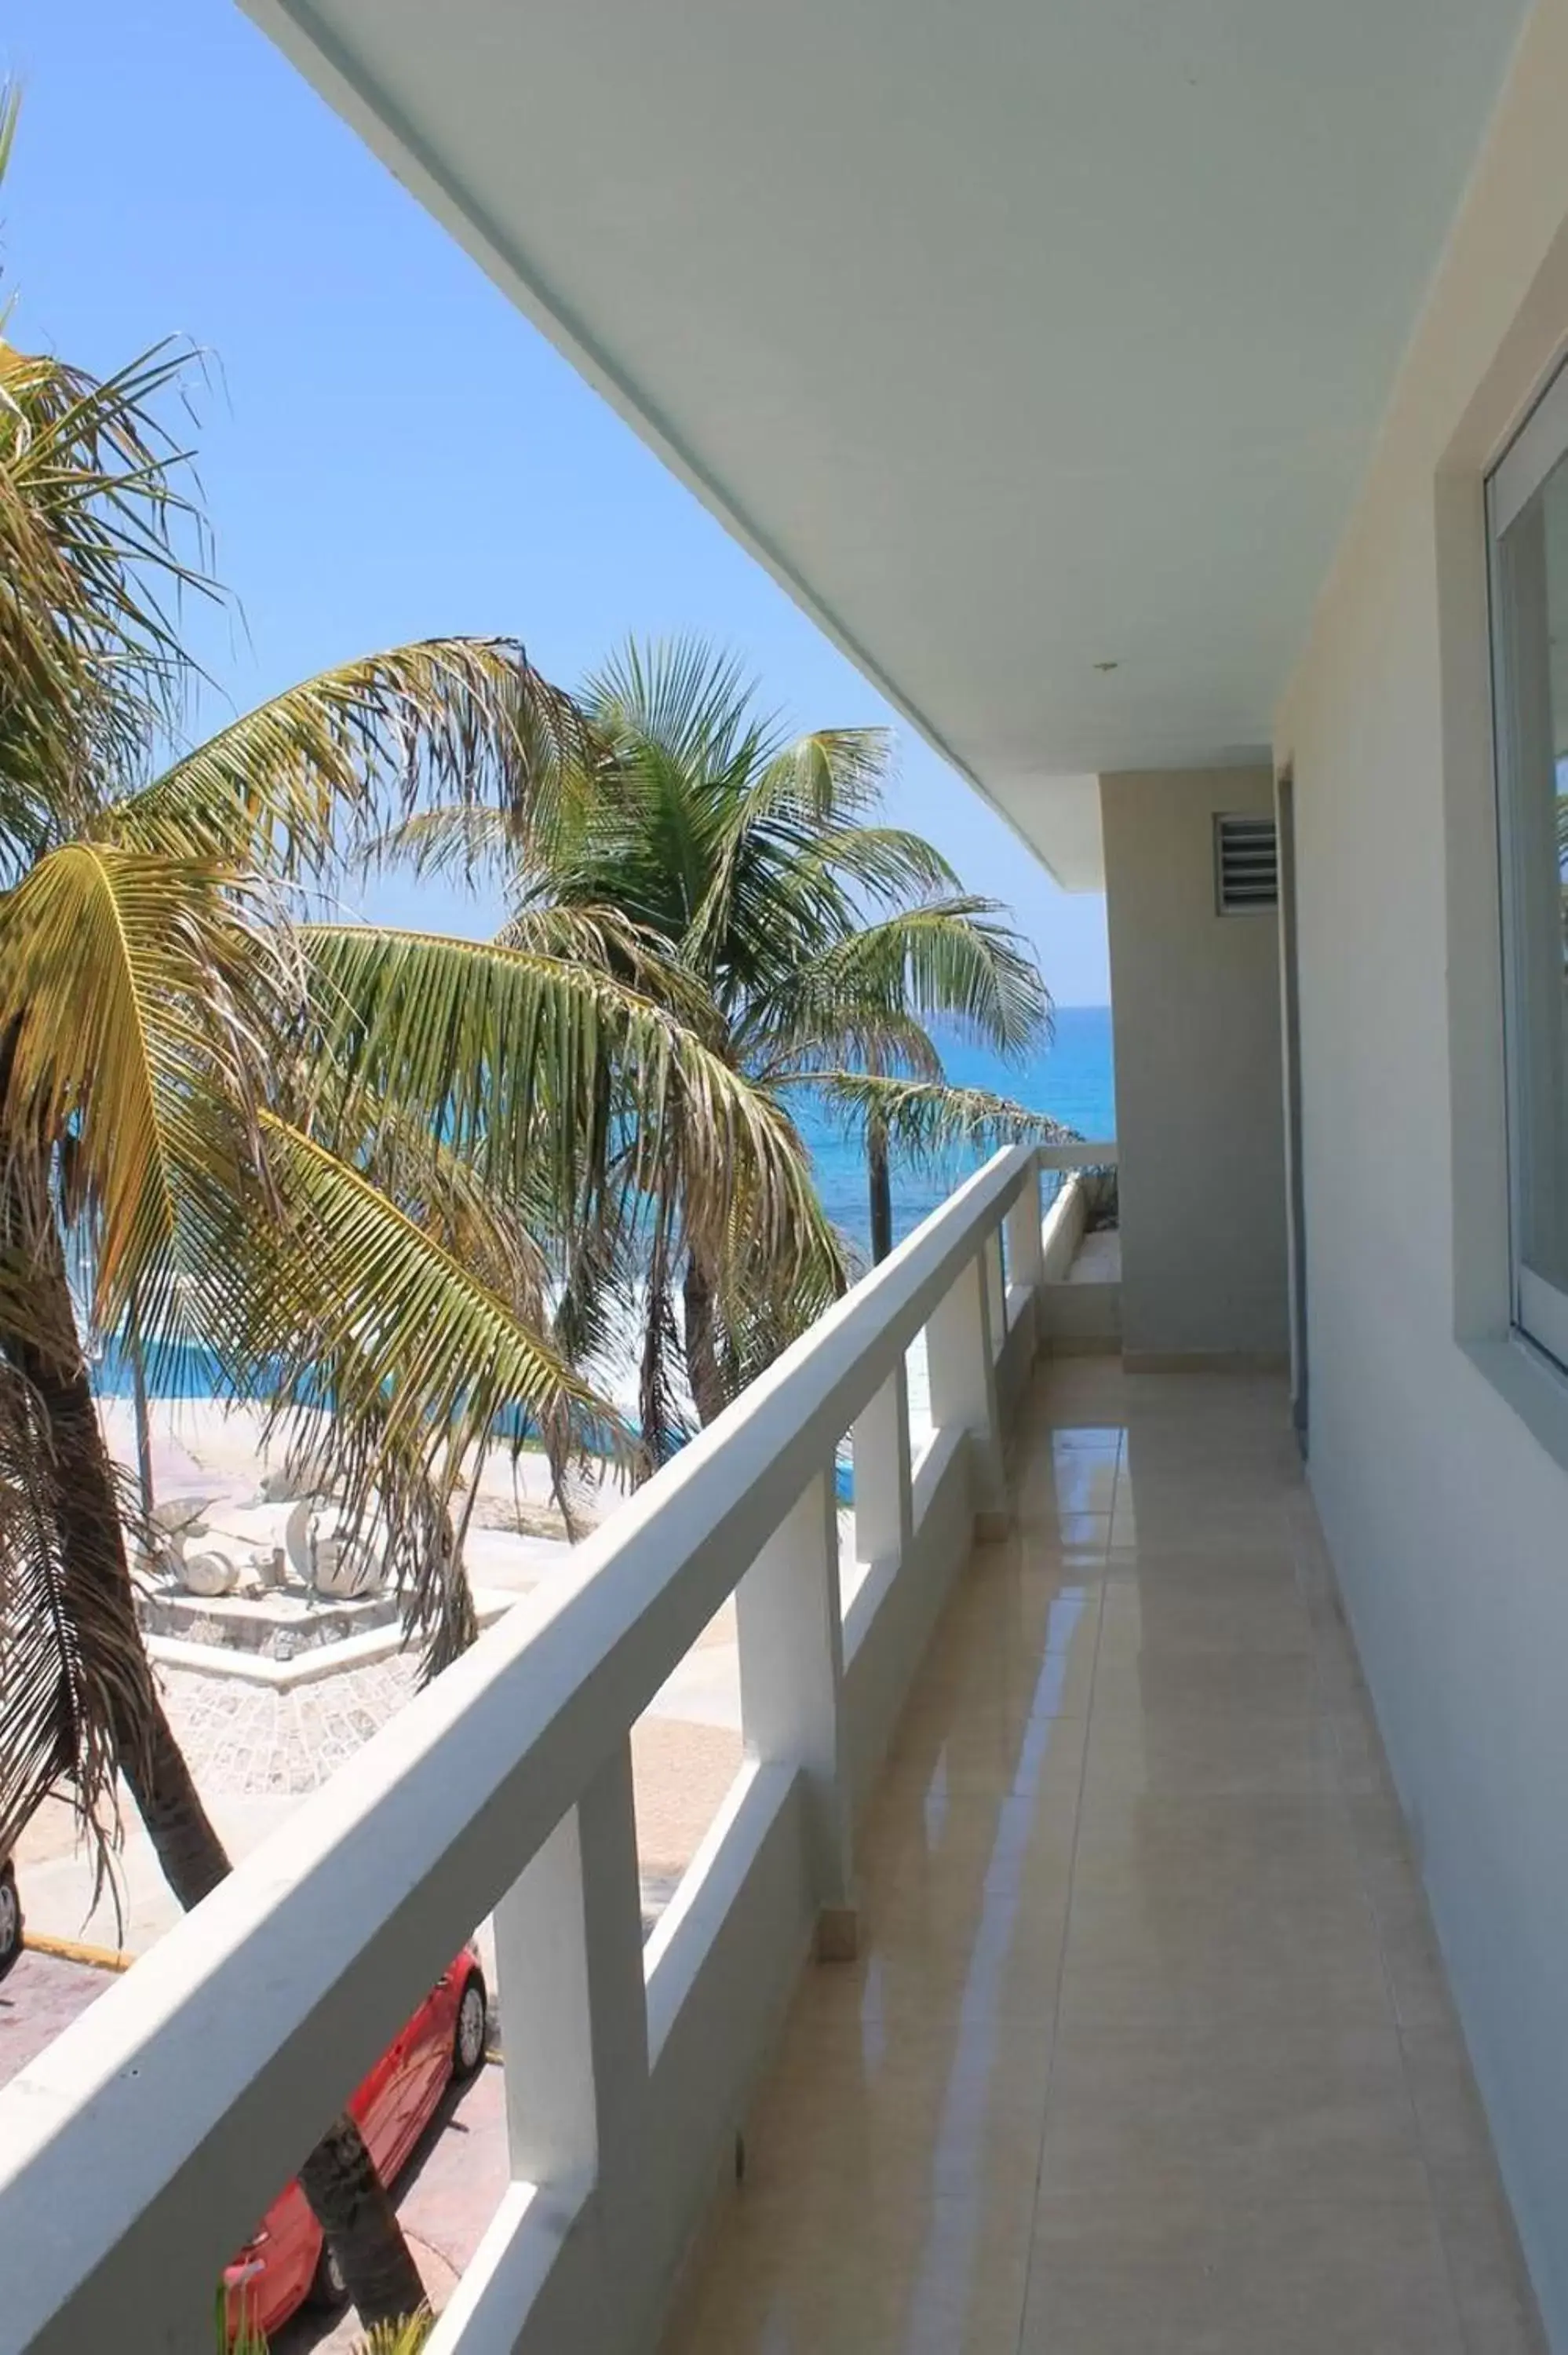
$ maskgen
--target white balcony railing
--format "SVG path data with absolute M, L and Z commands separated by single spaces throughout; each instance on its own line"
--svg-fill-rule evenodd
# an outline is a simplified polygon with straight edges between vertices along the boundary
M 980 1527 L 1006 1515 L 1002 1437 L 1033 1359 L 1041 1256 L 1040 1167 L 1112 1160 L 1114 1146 L 1000 1153 L 577 1551 L 571 1578 L 511 1612 L 0 2094 L 0 2350 L 211 2350 L 214 2282 L 231 2254 L 474 1924 L 493 1910 L 513 2181 L 431 2341 L 437 2352 L 646 2348 L 715 2186 L 804 1957 L 853 1949 L 854 1827 L 948 1587 Z M 630 1730 L 722 1603 L 736 1596 L 746 1764 L 652 1939 L 642 1943 Z M 864 1574 L 841 1609 L 833 1462 L 844 1433 L 853 1433 L 855 1546 Z M 904 1355 L 926 1328 L 933 1435 L 912 1462 Z

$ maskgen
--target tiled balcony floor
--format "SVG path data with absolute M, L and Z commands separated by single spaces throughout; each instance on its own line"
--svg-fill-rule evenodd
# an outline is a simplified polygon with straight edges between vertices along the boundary
M 1017 1534 L 978 1550 L 941 1625 L 863 1833 L 862 1959 L 810 1972 L 747 2129 L 746 2182 L 723 2206 L 666 2345 L 673 2355 L 1521 2355 L 1541 2346 L 1441 1969 L 1275 1382 L 1218 1377 L 1125 1376 L 1116 1359 L 1078 1359 L 1041 1370 L 1016 1455 Z

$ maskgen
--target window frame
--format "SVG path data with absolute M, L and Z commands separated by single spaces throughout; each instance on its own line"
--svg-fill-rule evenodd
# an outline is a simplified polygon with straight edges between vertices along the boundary
M 1504 1085 L 1509 1216 L 1510 1324 L 1518 1337 L 1568 1372 L 1568 1289 L 1555 1284 L 1527 1263 L 1524 1255 L 1524 1168 L 1529 1114 L 1523 1065 L 1528 1059 L 1526 996 L 1521 973 L 1527 921 L 1520 900 L 1521 781 L 1516 762 L 1510 602 L 1503 564 L 1503 538 L 1568 452 L 1568 361 L 1563 362 L 1543 389 L 1528 416 L 1485 480 L 1489 655 L 1502 993 Z M 1562 1171 L 1563 1190 L 1568 1195 L 1567 1165 Z

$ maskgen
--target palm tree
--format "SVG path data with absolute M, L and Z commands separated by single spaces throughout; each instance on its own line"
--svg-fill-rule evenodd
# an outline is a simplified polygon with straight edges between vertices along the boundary
M 427 866 L 500 862 L 514 901 L 503 941 L 539 948 L 567 943 L 629 979 L 650 954 L 684 977 L 710 1009 L 715 1048 L 759 1103 L 777 1111 L 809 1094 L 863 1136 L 871 1175 L 874 1256 L 891 1248 L 890 1156 L 912 1152 L 928 1159 L 998 1135 L 1059 1134 L 1054 1124 L 1001 1096 L 948 1086 L 930 1026 L 938 1021 L 1014 1060 L 1044 1038 L 1050 1006 L 1034 961 L 993 902 L 964 892 L 948 862 L 921 837 L 879 821 L 892 754 L 880 729 L 822 730 L 794 740 L 762 711 L 736 665 L 697 642 L 652 648 L 629 644 L 580 694 L 595 762 L 590 774 L 551 798 L 546 818 L 449 809 L 422 812 L 393 837 L 396 850 Z M 651 1463 L 679 1437 L 671 1361 L 681 1345 L 691 1400 L 706 1423 L 844 1282 L 842 1252 L 821 1220 L 783 1255 L 755 1231 L 698 1232 L 680 1175 L 644 1146 L 624 1191 L 621 1218 L 575 1262 L 556 1329 L 575 1358 L 601 1333 L 605 1294 L 624 1288 L 627 1244 L 644 1284 L 640 1421 Z
M 185 357 L 164 347 L 106 381 L 0 341 L 0 1611 L 10 1646 L 0 1708 L 0 1854 L 48 1791 L 69 1791 L 106 1868 L 122 1778 L 181 1903 L 197 1903 L 229 1868 L 165 1716 L 138 1626 L 124 1521 L 135 1509 L 104 1449 L 88 1369 L 93 1343 L 134 1340 L 151 1368 L 192 1340 L 213 1353 L 228 1395 L 266 1402 L 276 1431 L 358 1515 L 377 1514 L 410 1619 L 436 1668 L 472 1630 L 452 1535 L 452 1500 L 499 1430 L 609 1419 L 546 1337 L 543 1294 L 548 1258 L 592 1226 L 607 1168 L 606 1106 L 624 1103 L 652 1135 L 679 1130 L 681 1169 L 706 1220 L 779 1228 L 808 1189 L 794 1137 L 678 1017 L 679 975 L 651 995 L 603 969 L 517 948 L 301 920 L 299 892 L 327 879 L 355 824 L 382 825 L 422 794 L 537 811 L 583 762 L 577 713 L 513 644 L 443 641 L 394 650 L 323 674 L 172 757 L 191 670 L 176 630 L 178 597 L 211 593 L 178 450 L 155 421 Z M 367 2322 L 409 2313 L 420 2284 L 356 2128 L 342 2116 L 304 2165 L 301 2179 Z M 15 111 L 0 104 L 0 152 Z

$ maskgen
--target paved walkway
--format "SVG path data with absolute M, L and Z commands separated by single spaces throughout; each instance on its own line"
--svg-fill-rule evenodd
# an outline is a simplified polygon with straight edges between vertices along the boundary
M 1021 1450 L 1017 1535 L 978 1551 L 938 1632 L 865 1830 L 862 1958 L 810 1973 L 747 2132 L 745 2185 L 726 2198 L 666 2355 L 1539 2355 L 1541 2344 L 1424 1904 L 1275 1384 L 1222 1378 L 1124 1377 L 1118 1360 L 1076 1360 L 1042 1377 Z

